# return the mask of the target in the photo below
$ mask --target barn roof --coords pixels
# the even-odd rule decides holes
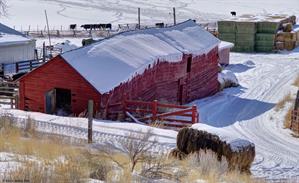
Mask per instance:
[[[31,41],[32,40],[28,38],[23,34],[22,33],[15,30],[5,25],[0,23],[0,46],[4,46],[11,45],[27,43]]]
[[[84,47],[64,53],[62,57],[102,94],[109,91],[122,82],[127,80],[134,76],[137,73],[142,73],[149,65],[155,63],[158,59],[159,61],[176,62],[181,61],[183,54],[193,54],[193,56],[199,55],[207,53],[221,42],[211,34],[203,29],[191,20],[166,28],[154,28],[121,33],[111,37],[97,42],[88,46]]]

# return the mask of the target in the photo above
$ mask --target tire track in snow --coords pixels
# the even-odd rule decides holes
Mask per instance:
[[[299,175],[297,162],[299,159],[299,144],[286,141],[286,137],[277,135],[280,131],[276,129],[282,126],[276,124],[280,122],[270,121],[271,110],[253,119],[246,121],[240,121],[245,114],[246,116],[246,111],[251,110],[255,107],[248,103],[236,118],[236,123],[228,128],[233,131],[250,140],[256,143],[257,151],[257,159],[254,164],[252,170],[256,175],[268,178],[285,178],[291,176],[295,177]],[[254,99],[261,101],[274,102],[282,88],[289,87],[290,83],[299,72],[298,62],[292,63],[282,63],[279,61],[273,64],[273,62],[268,63],[264,63],[256,66],[257,73],[253,74],[263,79],[264,82],[261,87],[261,82],[254,82],[255,84],[249,88],[239,97]],[[280,73],[277,78],[274,74],[275,70]],[[258,67],[267,67],[267,69],[262,69],[260,72]],[[274,123],[270,125],[264,123]],[[286,156],[287,153],[290,157]],[[277,68],[281,68],[278,71]]]

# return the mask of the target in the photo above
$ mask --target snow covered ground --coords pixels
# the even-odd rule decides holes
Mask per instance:
[[[299,74],[299,52],[276,54],[232,54],[232,64],[227,68],[236,74],[241,85],[240,87],[228,89],[212,97],[194,102],[198,105],[201,119],[204,123],[236,136],[247,139],[255,143],[257,154],[252,170],[255,176],[273,179],[282,179],[292,177],[299,178],[299,139],[292,137],[290,130],[283,129],[284,116],[286,113],[286,109],[279,111],[275,111],[275,104],[290,92],[293,94],[298,90],[292,84],[294,80]]]
[[[137,8],[141,7],[142,23],[167,22],[172,22],[172,7],[177,7],[177,18],[179,22],[191,18],[196,19],[201,22],[208,22],[215,21],[221,18],[229,17],[231,11],[235,11],[239,14],[251,14],[276,13],[299,14],[299,0],[287,0],[283,1],[277,0],[217,0],[202,1],[190,0],[130,0],[25,0],[8,0],[9,10],[8,18],[0,18],[1,22],[9,25],[19,30],[27,30],[31,25],[31,30],[39,28],[43,30],[46,23],[44,13],[46,8],[49,16],[50,28],[60,29],[62,27],[67,28],[70,24],[75,23],[80,25],[86,23],[103,23],[107,22],[114,23],[137,23]]]
[[[253,176],[262,177],[273,180],[280,179],[299,178],[299,139],[295,138],[291,136],[291,131],[283,128],[283,119],[286,112],[286,108],[276,112],[275,106],[284,96],[290,92],[294,95],[296,89],[292,84],[295,79],[299,74],[299,48],[293,52],[287,52],[279,54],[246,54],[232,53],[231,58],[232,64],[226,68],[236,74],[240,83],[239,87],[227,89],[211,97],[193,102],[198,105],[201,121],[206,125],[202,125],[202,129],[217,131],[219,127],[225,135],[230,134],[235,137],[246,139],[254,143],[256,147],[256,157],[252,169]],[[30,113],[21,111],[1,109],[1,112],[12,113],[20,119],[24,119],[30,116],[38,121],[37,128],[41,131],[66,135],[81,138],[87,138],[87,119],[79,118],[72,118],[60,117],[37,113]],[[129,132],[145,132],[149,127],[136,124],[126,123],[117,123],[108,121],[94,120],[94,138],[97,143],[102,143],[113,140],[119,141],[127,139]],[[166,152],[176,146],[176,131],[151,128],[153,133],[159,142],[159,146],[153,147],[155,151]]]

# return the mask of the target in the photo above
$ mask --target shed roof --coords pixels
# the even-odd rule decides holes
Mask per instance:
[[[15,30],[5,25],[0,23],[0,46],[9,46],[18,44],[22,44],[27,43],[31,41],[32,40],[28,38],[23,34],[22,33]]]
[[[97,42],[88,46],[84,47],[64,53],[62,57],[101,93],[108,92],[116,86],[132,77],[137,73],[142,73],[149,65],[155,63],[158,59],[159,61],[176,62],[181,61],[183,54],[191,54],[194,56],[207,53],[218,45],[221,42],[211,34],[202,28],[191,20],[190,20],[171,27],[165,28],[154,28],[121,33],[111,37]]]

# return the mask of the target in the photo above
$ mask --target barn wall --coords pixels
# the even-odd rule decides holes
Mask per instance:
[[[72,105],[72,111],[76,114],[83,112],[87,107],[88,100],[93,99],[95,103],[95,109],[99,109],[100,98],[100,94],[80,75],[69,65],[59,56],[34,71],[20,80],[20,101],[19,105],[20,109],[25,110],[41,112],[45,112],[45,93],[54,88],[58,88],[67,89],[71,90],[72,98],[71,107]]]
[[[32,41],[28,43],[21,43],[23,44],[4,46],[0,46],[0,55],[1,55],[0,59],[0,63],[12,63],[22,61],[31,60],[35,59],[35,55],[34,51],[36,47],[35,45],[35,41]]]
[[[180,104],[180,96],[179,86],[183,84],[182,99],[181,103],[185,104],[194,100],[215,94],[219,89],[217,77],[218,77],[218,51],[216,47],[206,55],[197,56],[192,58],[191,72],[187,73],[187,63],[188,57],[192,57],[192,55],[184,55],[182,61],[174,63],[164,62],[158,62],[153,66],[146,69],[144,73],[140,75],[136,75],[133,79],[120,85],[108,94],[104,94],[102,97],[102,102],[107,103],[109,97],[109,104],[119,103],[124,98],[136,100],[150,101],[155,100]]]

